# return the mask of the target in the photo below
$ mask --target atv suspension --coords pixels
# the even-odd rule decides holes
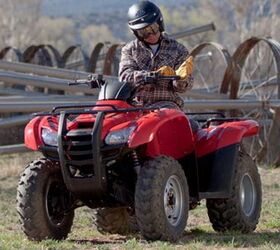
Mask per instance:
[[[141,166],[137,152],[134,150],[132,152],[132,158],[134,165],[134,169],[137,175],[140,173]]]

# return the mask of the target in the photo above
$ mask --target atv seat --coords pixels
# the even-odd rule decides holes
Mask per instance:
[[[197,132],[198,129],[200,129],[200,127],[199,123],[195,120],[191,118],[188,119],[191,126],[192,132],[193,130],[193,133]]]

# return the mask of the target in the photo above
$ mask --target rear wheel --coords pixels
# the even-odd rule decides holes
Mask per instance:
[[[132,234],[138,232],[138,228],[135,217],[134,213],[127,208],[123,207],[119,207],[121,208],[99,208],[95,210],[93,217],[93,221],[96,228],[101,234],[110,233],[115,234],[115,233],[123,235]]]
[[[261,182],[257,167],[251,157],[247,154],[240,152],[235,170],[232,187],[230,198],[226,199],[208,199],[207,202],[208,215],[213,227],[214,231],[239,231],[244,233],[248,233],[254,231],[258,222],[260,215],[262,199]]]
[[[22,229],[29,239],[34,240],[41,240],[49,238],[58,240],[66,238],[71,229],[74,216],[74,210],[68,210],[70,205],[70,195],[64,184],[60,171],[59,165],[47,159],[40,159],[29,164],[25,169],[21,176],[17,190],[17,211],[20,217],[20,221]]]
[[[175,241],[181,237],[185,229],[188,216],[189,200],[188,186],[184,171],[179,163],[175,160],[169,157],[161,156],[146,162],[141,170],[137,180],[135,195],[135,210],[137,222],[141,232],[146,239],[153,240],[166,240]]]

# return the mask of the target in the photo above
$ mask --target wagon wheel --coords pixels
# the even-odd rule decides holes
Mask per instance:
[[[209,93],[209,92],[216,93],[224,93],[220,91],[220,85],[222,81],[224,73],[230,61],[230,55],[228,51],[219,44],[215,43],[208,43],[203,43],[199,45],[192,50],[190,54],[194,57],[194,65],[195,65],[193,74],[194,80],[194,84],[193,89],[198,89],[204,92]]]
[[[0,52],[0,59],[2,60],[14,62],[21,62],[22,60],[22,54],[18,49],[8,46],[10,47],[7,47],[3,48]]]
[[[91,53],[87,69],[88,73],[89,72],[95,73],[96,71],[98,61],[99,57],[99,56],[102,52],[104,48],[104,43],[101,43],[101,42],[96,45],[95,46]]]
[[[87,70],[89,58],[81,48],[79,45],[75,45],[68,48],[63,54],[62,59],[64,67],[64,68],[72,70],[81,71],[85,71]]]
[[[34,45],[30,46],[24,51],[23,56],[23,61],[27,63],[37,64],[40,65],[54,67],[62,67],[62,62],[60,53],[51,45],[43,44],[39,44],[41,45]],[[28,85],[25,87],[26,91],[38,92],[51,93],[58,93],[63,94],[63,92],[61,91],[55,91],[51,90],[48,88],[29,86]]]
[[[246,138],[244,142],[245,147],[249,154],[260,163],[268,165],[274,162],[275,156],[272,154],[270,142],[268,139],[270,134],[275,133],[271,130],[273,122],[274,114],[274,110],[265,105],[269,100],[275,99],[279,99],[278,87],[279,83],[280,61],[280,46],[276,41],[266,38],[256,38],[254,37],[247,40],[238,47],[232,58],[232,63],[227,69],[222,83],[221,90],[225,92],[230,88],[230,98],[233,99],[256,100],[262,101],[264,105],[260,108],[236,110],[231,113],[234,116],[238,116],[255,119],[260,123],[260,130],[258,136],[254,137]]]
[[[188,92],[188,97],[195,99],[228,99],[227,95],[221,95],[227,92],[220,92],[220,87],[223,77],[225,71],[230,61],[230,55],[228,51],[219,44],[215,43],[208,42],[200,44],[193,49],[189,54],[194,57],[194,70],[193,72],[194,82],[191,95]],[[193,110],[186,109],[187,113],[188,112]],[[195,119],[198,117],[194,116],[191,118]],[[207,119],[208,115],[203,118]],[[214,110],[207,110],[212,112]],[[200,115],[200,119],[202,118]],[[208,111],[204,110],[206,112]]]
[[[113,75],[118,76],[118,71],[120,58],[121,46],[120,44],[113,44],[108,50],[105,57],[103,69],[103,74],[106,75]]]
[[[112,57],[113,56],[114,56],[116,48],[115,49],[116,45],[111,45],[111,43],[110,42],[106,42],[104,43],[100,43],[96,44],[94,48],[91,53],[87,66],[87,71],[90,72],[100,74],[104,74],[104,70],[107,65],[111,65],[110,61]]]
[[[22,60],[22,54],[18,49],[8,46],[10,47],[6,47],[1,50],[0,51],[0,60],[12,62],[21,62]],[[21,85],[14,84],[12,85],[4,83],[0,83],[0,86],[7,87],[7,86],[10,87],[17,89],[22,89],[25,88]]]
[[[29,47],[24,51],[23,56],[23,61],[27,63],[40,64],[38,65],[50,66],[61,67],[61,57],[59,52],[51,45],[48,45],[42,44],[40,45],[33,45]]]
[[[89,58],[86,54],[84,50],[83,51],[80,45],[70,46],[63,54],[62,57],[62,63],[64,68],[70,70],[72,70],[76,72],[81,71],[87,71],[89,62]],[[75,79],[78,79],[78,72],[76,77],[75,75]],[[65,94],[71,94],[67,91],[65,91]],[[75,93],[79,95],[82,93]]]

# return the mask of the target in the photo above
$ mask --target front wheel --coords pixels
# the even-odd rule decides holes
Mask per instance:
[[[184,172],[180,164],[174,159],[169,157],[161,156],[146,162],[142,168],[138,177],[136,185],[135,198],[135,210],[137,222],[140,230],[144,237],[149,240],[164,240],[175,241],[181,237],[185,229],[188,216],[189,200],[189,196],[187,180]]]
[[[258,222],[260,215],[262,200],[261,182],[257,167],[252,159],[247,153],[239,152],[233,180],[232,188],[230,197],[227,199],[208,199],[207,202],[208,215],[214,230],[219,232],[230,231],[238,231],[244,233],[248,233],[254,231]]]
[[[25,169],[21,176],[17,190],[17,211],[20,217],[20,221],[22,229],[29,239],[33,240],[54,239],[58,240],[66,238],[72,226],[74,215],[74,210],[69,210],[70,202],[70,196],[64,184],[60,171],[59,165],[47,159],[40,159],[29,164]]]

